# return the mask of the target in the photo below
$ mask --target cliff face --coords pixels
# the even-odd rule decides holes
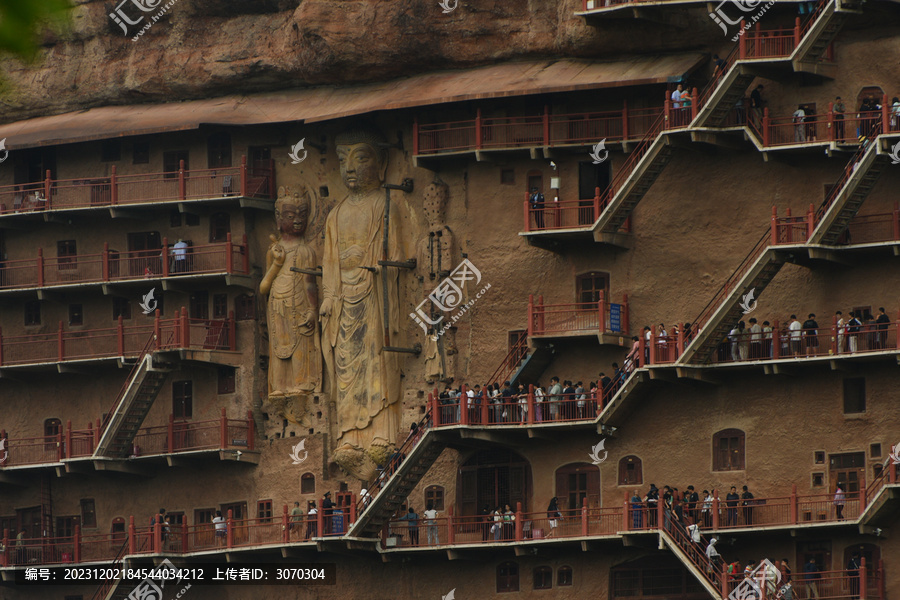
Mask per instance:
[[[44,34],[41,60],[32,66],[9,60],[3,65],[6,81],[0,100],[7,106],[1,119],[5,122],[108,104],[170,101],[325,84],[339,85],[400,77],[429,70],[468,67],[515,59],[554,56],[608,57],[642,51],[641,36],[653,36],[655,47],[685,47],[684,30],[660,24],[617,19],[597,27],[574,15],[582,0],[458,0],[457,8],[445,15],[437,0],[126,0],[125,4],[104,0],[76,0],[69,31]],[[123,16],[140,23],[128,26],[128,36],[109,16],[120,4]],[[692,28],[691,44],[698,44],[697,30],[719,40],[712,22]],[[151,28],[137,35],[153,18],[164,11]],[[154,8],[142,13],[136,2]]]

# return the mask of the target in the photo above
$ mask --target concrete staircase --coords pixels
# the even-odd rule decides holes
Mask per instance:
[[[705,544],[694,544],[687,536],[686,532],[682,531],[676,521],[672,519],[669,528],[661,527],[659,533],[661,543],[668,547],[684,566],[697,580],[713,600],[723,600],[723,595],[720,586],[720,581],[722,567],[715,568],[711,566],[705,554]]]
[[[109,417],[92,458],[125,458],[131,454],[133,440],[154,402],[171,369],[167,367],[155,366],[152,351],[142,355],[130,374],[128,380],[120,393],[116,407]]]
[[[852,7],[861,4],[860,2],[849,2],[845,0],[830,0],[819,7],[818,12],[815,19],[809,23],[799,43],[791,57],[792,63],[795,71],[802,71],[807,70],[802,63],[815,63],[822,59],[828,47],[834,40],[837,34],[852,15],[862,12]]]

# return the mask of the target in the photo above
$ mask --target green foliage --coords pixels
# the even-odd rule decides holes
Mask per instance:
[[[0,54],[7,53],[25,59],[32,59],[37,51],[42,30],[49,25],[61,26],[68,21],[72,6],[69,0],[0,0]]]

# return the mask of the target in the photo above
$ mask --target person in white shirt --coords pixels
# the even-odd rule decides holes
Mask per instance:
[[[762,358],[762,327],[758,324],[757,319],[752,318],[749,320],[750,326],[750,358],[758,360],[758,359]]]
[[[803,106],[799,106],[797,110],[792,115],[792,121],[794,125],[794,142],[805,142],[806,138],[804,128],[804,121],[806,114]]]
[[[173,271],[177,273],[187,272],[187,254],[188,244],[181,239],[180,238],[169,253],[174,257],[174,267]]]
[[[221,511],[217,509],[216,516],[211,520],[215,527],[215,538],[218,546],[224,546],[226,541],[227,525],[226,520],[223,516]]]
[[[774,339],[773,334],[773,329],[769,321],[763,321],[762,334],[764,353],[765,358],[773,358],[773,350],[774,344],[778,343],[778,340]]]
[[[465,384],[468,408],[469,412],[468,417],[469,422],[473,421],[473,417],[475,406],[475,398],[476,394],[474,390],[470,388],[468,384]]]
[[[801,331],[802,327],[800,322],[797,319],[796,315],[792,314],[791,317],[791,321],[789,327],[790,333],[791,351],[794,356],[799,355],[801,347]]]
[[[535,422],[542,422],[542,416],[543,418],[542,409],[542,404],[544,400],[545,395],[539,383],[536,383],[534,391],[535,411]]]
[[[835,313],[836,323],[837,341],[836,352],[838,354],[844,351],[844,342],[846,331],[846,326],[843,318],[842,311],[838,311]]]
[[[427,536],[427,541],[428,545],[439,545],[438,528],[436,521],[438,511],[434,510],[433,503],[429,502],[425,511],[424,514]]]
[[[730,343],[730,348],[731,360],[736,361],[740,360],[739,351],[739,343],[741,331],[737,325],[728,333],[728,340]]]
[[[681,109],[681,98],[683,90],[683,86],[680,84],[678,84],[676,90],[672,92],[671,96],[672,106],[673,109]]]

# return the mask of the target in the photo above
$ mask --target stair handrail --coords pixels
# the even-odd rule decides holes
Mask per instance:
[[[668,522],[658,524],[658,528],[674,542],[714,589],[719,589],[721,575],[725,568],[724,563],[718,570],[712,561],[707,557],[702,544],[698,544],[690,540],[686,531],[678,528],[679,523],[674,514],[666,515]],[[703,557],[698,561],[693,559],[694,554]],[[710,574],[715,572],[715,576]]]
[[[107,577],[103,584],[101,584],[92,596],[92,600],[104,600],[115,583],[119,578],[113,576],[111,577]],[[115,557],[110,563],[114,565],[121,562],[128,549],[128,538],[126,537],[123,542]]]
[[[528,335],[526,330],[520,337],[510,350],[504,359],[488,379],[488,384],[501,383],[506,380],[515,370],[516,366],[522,359],[513,364],[514,356],[521,355],[526,358],[528,354]],[[500,374],[506,373],[501,379]]]
[[[829,194],[822,203],[815,213],[815,221],[814,225],[819,223],[822,218],[841,192],[856,171],[855,167],[863,158],[870,149],[877,151],[877,145],[874,141],[881,132],[882,123],[880,118],[867,136],[865,142],[861,143],[846,166],[841,178],[833,187]]]
[[[156,341],[156,333],[154,332],[148,338],[136,361],[118,394],[115,401],[110,410],[104,418],[101,425],[100,440],[107,427],[112,420],[116,410],[128,389],[133,379],[136,375],[145,357],[151,353]]]
[[[370,483],[370,487],[366,489],[366,494],[360,496],[357,501],[357,523],[367,509],[375,504],[375,497],[378,492],[385,488],[398,472],[401,465],[413,451],[415,447],[425,441],[425,437],[432,432],[431,424],[432,420],[431,407],[427,406],[425,415],[417,424],[417,435],[407,435],[406,440],[398,447],[394,458],[386,465],[382,473],[375,481]],[[384,476],[385,471],[389,472],[388,476]],[[348,531],[354,525],[350,524]]]
[[[695,341],[699,338],[698,334],[715,311],[732,290],[745,273],[768,248],[771,235],[771,228],[768,226],[761,238],[740,264],[719,289],[692,324],[693,329],[696,333],[691,343]]]

